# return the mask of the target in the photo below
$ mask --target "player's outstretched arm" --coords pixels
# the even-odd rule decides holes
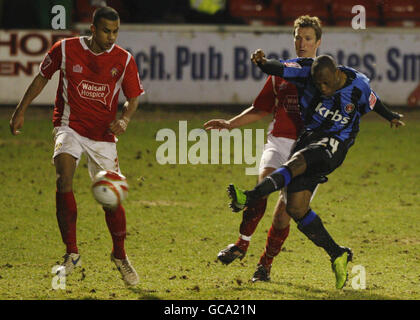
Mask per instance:
[[[116,136],[120,135],[126,131],[129,122],[137,109],[139,100],[139,96],[133,98],[129,98],[125,103],[123,107],[122,113],[120,118],[115,120],[110,123],[110,129]]]
[[[27,109],[32,102],[42,91],[45,86],[48,82],[48,79],[43,77],[40,73],[34,79],[27,89],[22,99],[16,108],[11,118],[9,123],[11,132],[13,135],[17,135],[21,133],[19,129],[23,128],[24,120],[24,115]]]
[[[404,116],[403,115],[396,112],[394,112],[387,108],[380,100],[381,99],[377,99],[374,107],[373,110],[374,111],[387,120],[391,122],[390,123],[391,128],[395,126],[397,128],[401,126],[405,126],[405,123],[400,119]]]
[[[251,106],[238,115],[229,120],[221,119],[214,119],[210,120],[203,125],[206,130],[217,129],[219,130],[224,129],[232,129],[240,127],[245,125],[251,123],[255,122],[261,119],[271,113],[256,108],[253,106]]]
[[[275,59],[266,59],[265,54],[261,49],[257,49],[251,56],[251,61],[255,64],[265,73],[269,75],[278,76],[283,78],[293,83],[296,81],[296,78],[308,78],[310,74],[312,59],[308,59],[309,62],[305,64],[304,68],[299,62],[293,62],[286,64]]]

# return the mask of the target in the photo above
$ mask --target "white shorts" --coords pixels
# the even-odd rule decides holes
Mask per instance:
[[[264,149],[261,157],[259,169],[259,173],[261,174],[265,168],[269,167],[277,169],[287,161],[291,155],[291,152],[295,144],[296,140],[282,137],[275,137],[270,134],[267,137],[267,142],[264,146]]]
[[[58,155],[62,153],[66,153],[71,155],[76,158],[76,167],[79,163],[83,153],[87,156],[89,174],[92,179],[100,170],[109,170],[121,173],[119,167],[117,151],[115,142],[96,141],[82,136],[68,126],[62,126],[60,127],[55,127],[53,132],[55,144],[53,159]]]

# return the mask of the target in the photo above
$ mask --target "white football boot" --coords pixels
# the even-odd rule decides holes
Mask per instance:
[[[138,284],[139,280],[139,276],[134,268],[131,264],[126,254],[125,259],[116,259],[112,252],[111,255],[111,261],[113,261],[120,272],[124,281],[126,285],[130,286],[134,286]]]
[[[62,275],[67,276],[72,273],[75,268],[81,266],[82,263],[80,254],[72,253],[69,254],[67,253],[63,256],[64,260],[63,262],[57,270],[57,274],[61,274]]]

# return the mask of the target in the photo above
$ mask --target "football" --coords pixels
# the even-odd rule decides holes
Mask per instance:
[[[112,171],[100,171],[94,177],[91,189],[94,197],[98,203],[105,207],[110,208],[116,208],[127,198],[128,194],[128,184],[126,178],[122,175],[116,172]]]

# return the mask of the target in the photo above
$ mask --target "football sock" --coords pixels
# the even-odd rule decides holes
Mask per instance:
[[[251,206],[246,208],[243,212],[242,220],[239,231],[241,235],[236,243],[235,243],[241,250],[246,251],[249,244],[250,238],[255,231],[258,224],[265,212],[267,204],[267,198],[263,198],[258,200]]]
[[[281,166],[276,170],[272,173],[266,177],[251,191],[247,191],[247,195],[250,199],[263,197],[268,195],[277,190],[281,189],[289,184],[292,178],[292,175],[289,168],[286,166]]]
[[[124,208],[120,205],[119,207],[113,210],[104,207],[106,222],[112,238],[113,246],[113,250],[114,256],[118,259],[125,259],[126,255],[124,247],[124,242],[126,235],[126,219],[125,212]]]
[[[66,246],[66,253],[78,253],[78,250],[76,242],[76,231],[77,211],[77,207],[73,192],[59,193],[61,192],[56,191],[56,215],[62,239],[63,242]]]
[[[265,250],[264,251],[260,258],[259,263],[260,264],[267,268],[271,265],[274,258],[280,253],[282,246],[284,242],[288,236],[290,228],[290,225],[283,229],[277,229],[272,225],[268,232]]]
[[[333,260],[337,257],[342,254],[343,250],[332,238],[327,231],[318,215],[313,211],[309,210],[305,216],[297,221],[297,226],[299,230],[303,233],[316,245],[323,248]]]
[[[249,246],[249,245],[251,238],[251,237],[244,236],[241,234],[235,244],[238,248],[244,252],[246,252]]]

